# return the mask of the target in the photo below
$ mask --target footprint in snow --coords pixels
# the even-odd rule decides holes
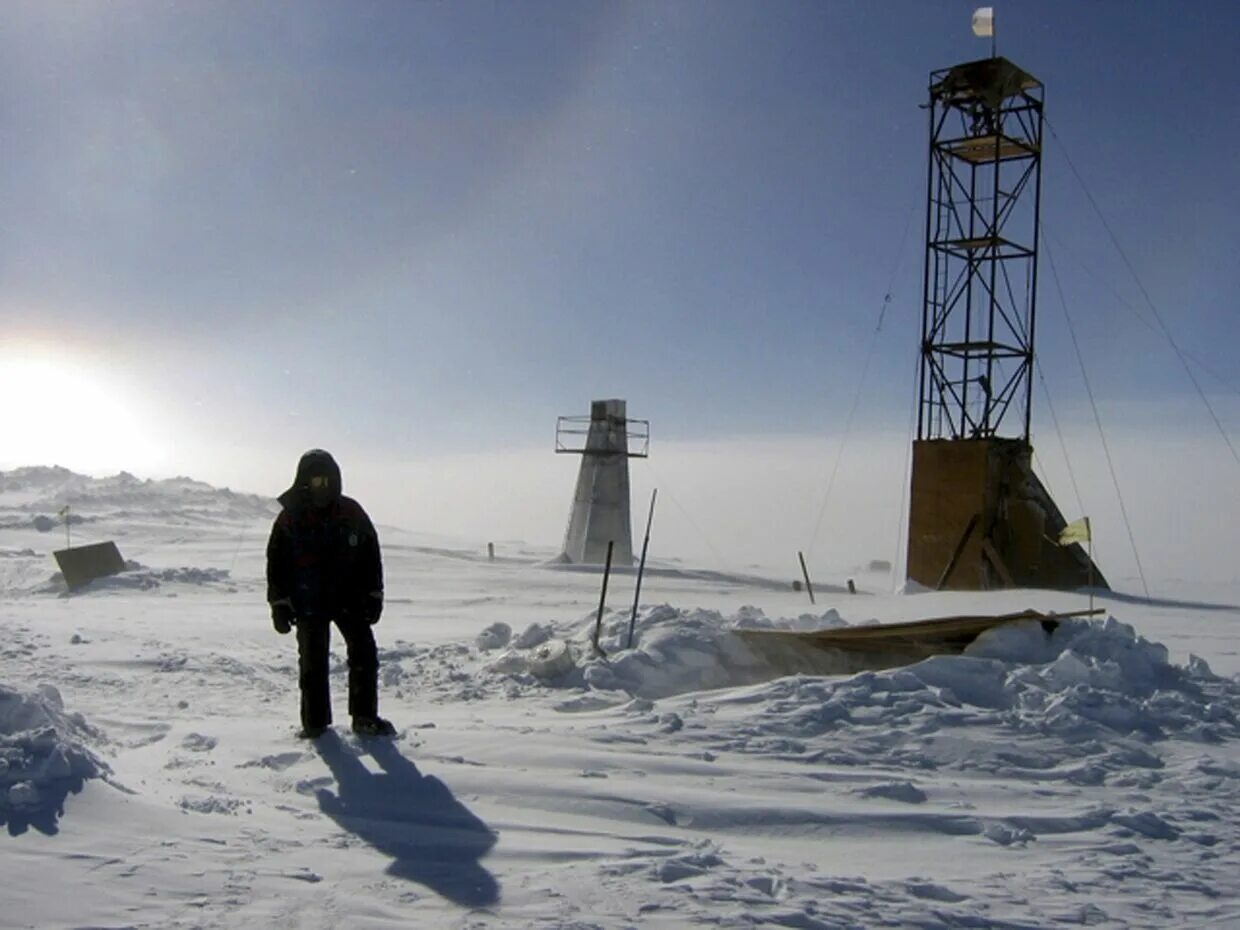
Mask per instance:
[[[869,798],[881,798],[911,804],[923,804],[927,799],[926,793],[909,782],[890,782],[878,784],[862,789],[857,792],[861,796]]]
[[[906,884],[907,889],[914,897],[948,903],[957,903],[968,900],[967,896],[959,894],[943,886],[928,882],[911,882]]]
[[[307,758],[307,754],[300,752],[286,752],[266,756],[238,764],[236,768],[253,768],[257,767],[269,769],[275,771],[283,771]]]

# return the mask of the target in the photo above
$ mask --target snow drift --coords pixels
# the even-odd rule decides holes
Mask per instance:
[[[86,780],[107,774],[108,768],[82,741],[99,735],[80,714],[65,712],[59,690],[46,683],[33,692],[22,692],[0,684],[0,823],[6,823],[10,833],[20,833],[31,823],[44,832],[55,832],[55,823],[67,794],[78,791]]]

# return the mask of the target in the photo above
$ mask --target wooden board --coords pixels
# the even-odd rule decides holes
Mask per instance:
[[[119,573],[125,571],[125,563],[113,541],[106,542],[54,551],[53,555],[59,566],[69,589],[74,589],[96,579]]]
[[[1030,157],[1036,153],[1036,147],[1024,141],[1004,136],[997,137],[994,134],[955,140],[946,143],[942,146],[953,155],[971,163],[978,164],[994,161],[997,155],[999,161]]]
[[[854,626],[805,632],[801,631],[762,629],[737,629],[735,633],[758,644],[765,640],[780,640],[820,649],[860,652],[905,652],[924,655],[958,652],[987,630],[1015,622],[1038,621],[1052,629],[1061,619],[1094,615],[1104,613],[1103,608],[1056,614],[1030,610],[1004,615],[954,616],[880,625]]]

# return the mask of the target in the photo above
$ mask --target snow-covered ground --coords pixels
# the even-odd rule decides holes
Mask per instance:
[[[313,744],[296,740],[295,640],[273,633],[264,603],[263,552],[274,502],[189,481],[143,482],[125,475],[95,480],[48,468],[0,473],[0,860],[3,927],[796,927],[1240,927],[1240,655],[1240,587],[1181,587],[1154,604],[1120,594],[1098,598],[1110,617],[1066,622],[1050,637],[1034,624],[987,634],[963,656],[938,656],[904,668],[832,675],[794,657],[755,654],[731,629],[760,626],[808,628],[955,614],[1083,608],[1083,595],[1040,593],[886,595],[885,579],[857,574],[861,595],[824,592],[814,608],[783,579],[732,576],[658,559],[644,583],[633,649],[625,649],[634,576],[613,576],[602,635],[607,661],[589,657],[600,576],[553,563],[553,550],[503,545],[490,563],[483,543],[454,542],[381,525],[389,604],[379,627],[383,711],[402,731],[396,741],[357,741],[345,727],[343,650],[333,663],[337,729]],[[131,570],[67,596],[50,555],[65,542],[57,511],[70,504],[75,544],[115,538]]]

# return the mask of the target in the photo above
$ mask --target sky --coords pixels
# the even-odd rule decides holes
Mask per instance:
[[[6,3],[0,36],[0,468],[53,463],[96,474],[125,469],[147,478],[180,474],[263,494],[283,490],[303,449],[325,446],[340,458],[349,490],[382,519],[435,531],[555,543],[564,529],[577,459],[552,454],[556,416],[587,414],[592,398],[619,397],[651,425],[651,458],[633,464],[635,499],[661,486],[664,544],[719,561],[783,560],[803,548],[843,566],[896,552],[921,306],[928,72],[990,53],[968,28],[973,2],[467,2]],[[1033,440],[1065,513],[1078,510],[1058,436],[1064,433],[1089,512],[1108,514],[1118,573],[1134,568],[1064,311],[1070,316],[1138,535],[1157,553],[1168,509],[1214,525],[1218,498],[1236,499],[1240,467],[1212,419],[1240,446],[1236,244],[1240,97],[1229,90],[1240,9],[1232,2],[1114,2],[999,3],[998,49],[1044,81],[1051,140],[1044,162],[1043,234],[1063,288],[1041,278]],[[1154,317],[1153,302],[1214,409],[1211,415]],[[1225,520],[1209,553],[1240,543]]]

